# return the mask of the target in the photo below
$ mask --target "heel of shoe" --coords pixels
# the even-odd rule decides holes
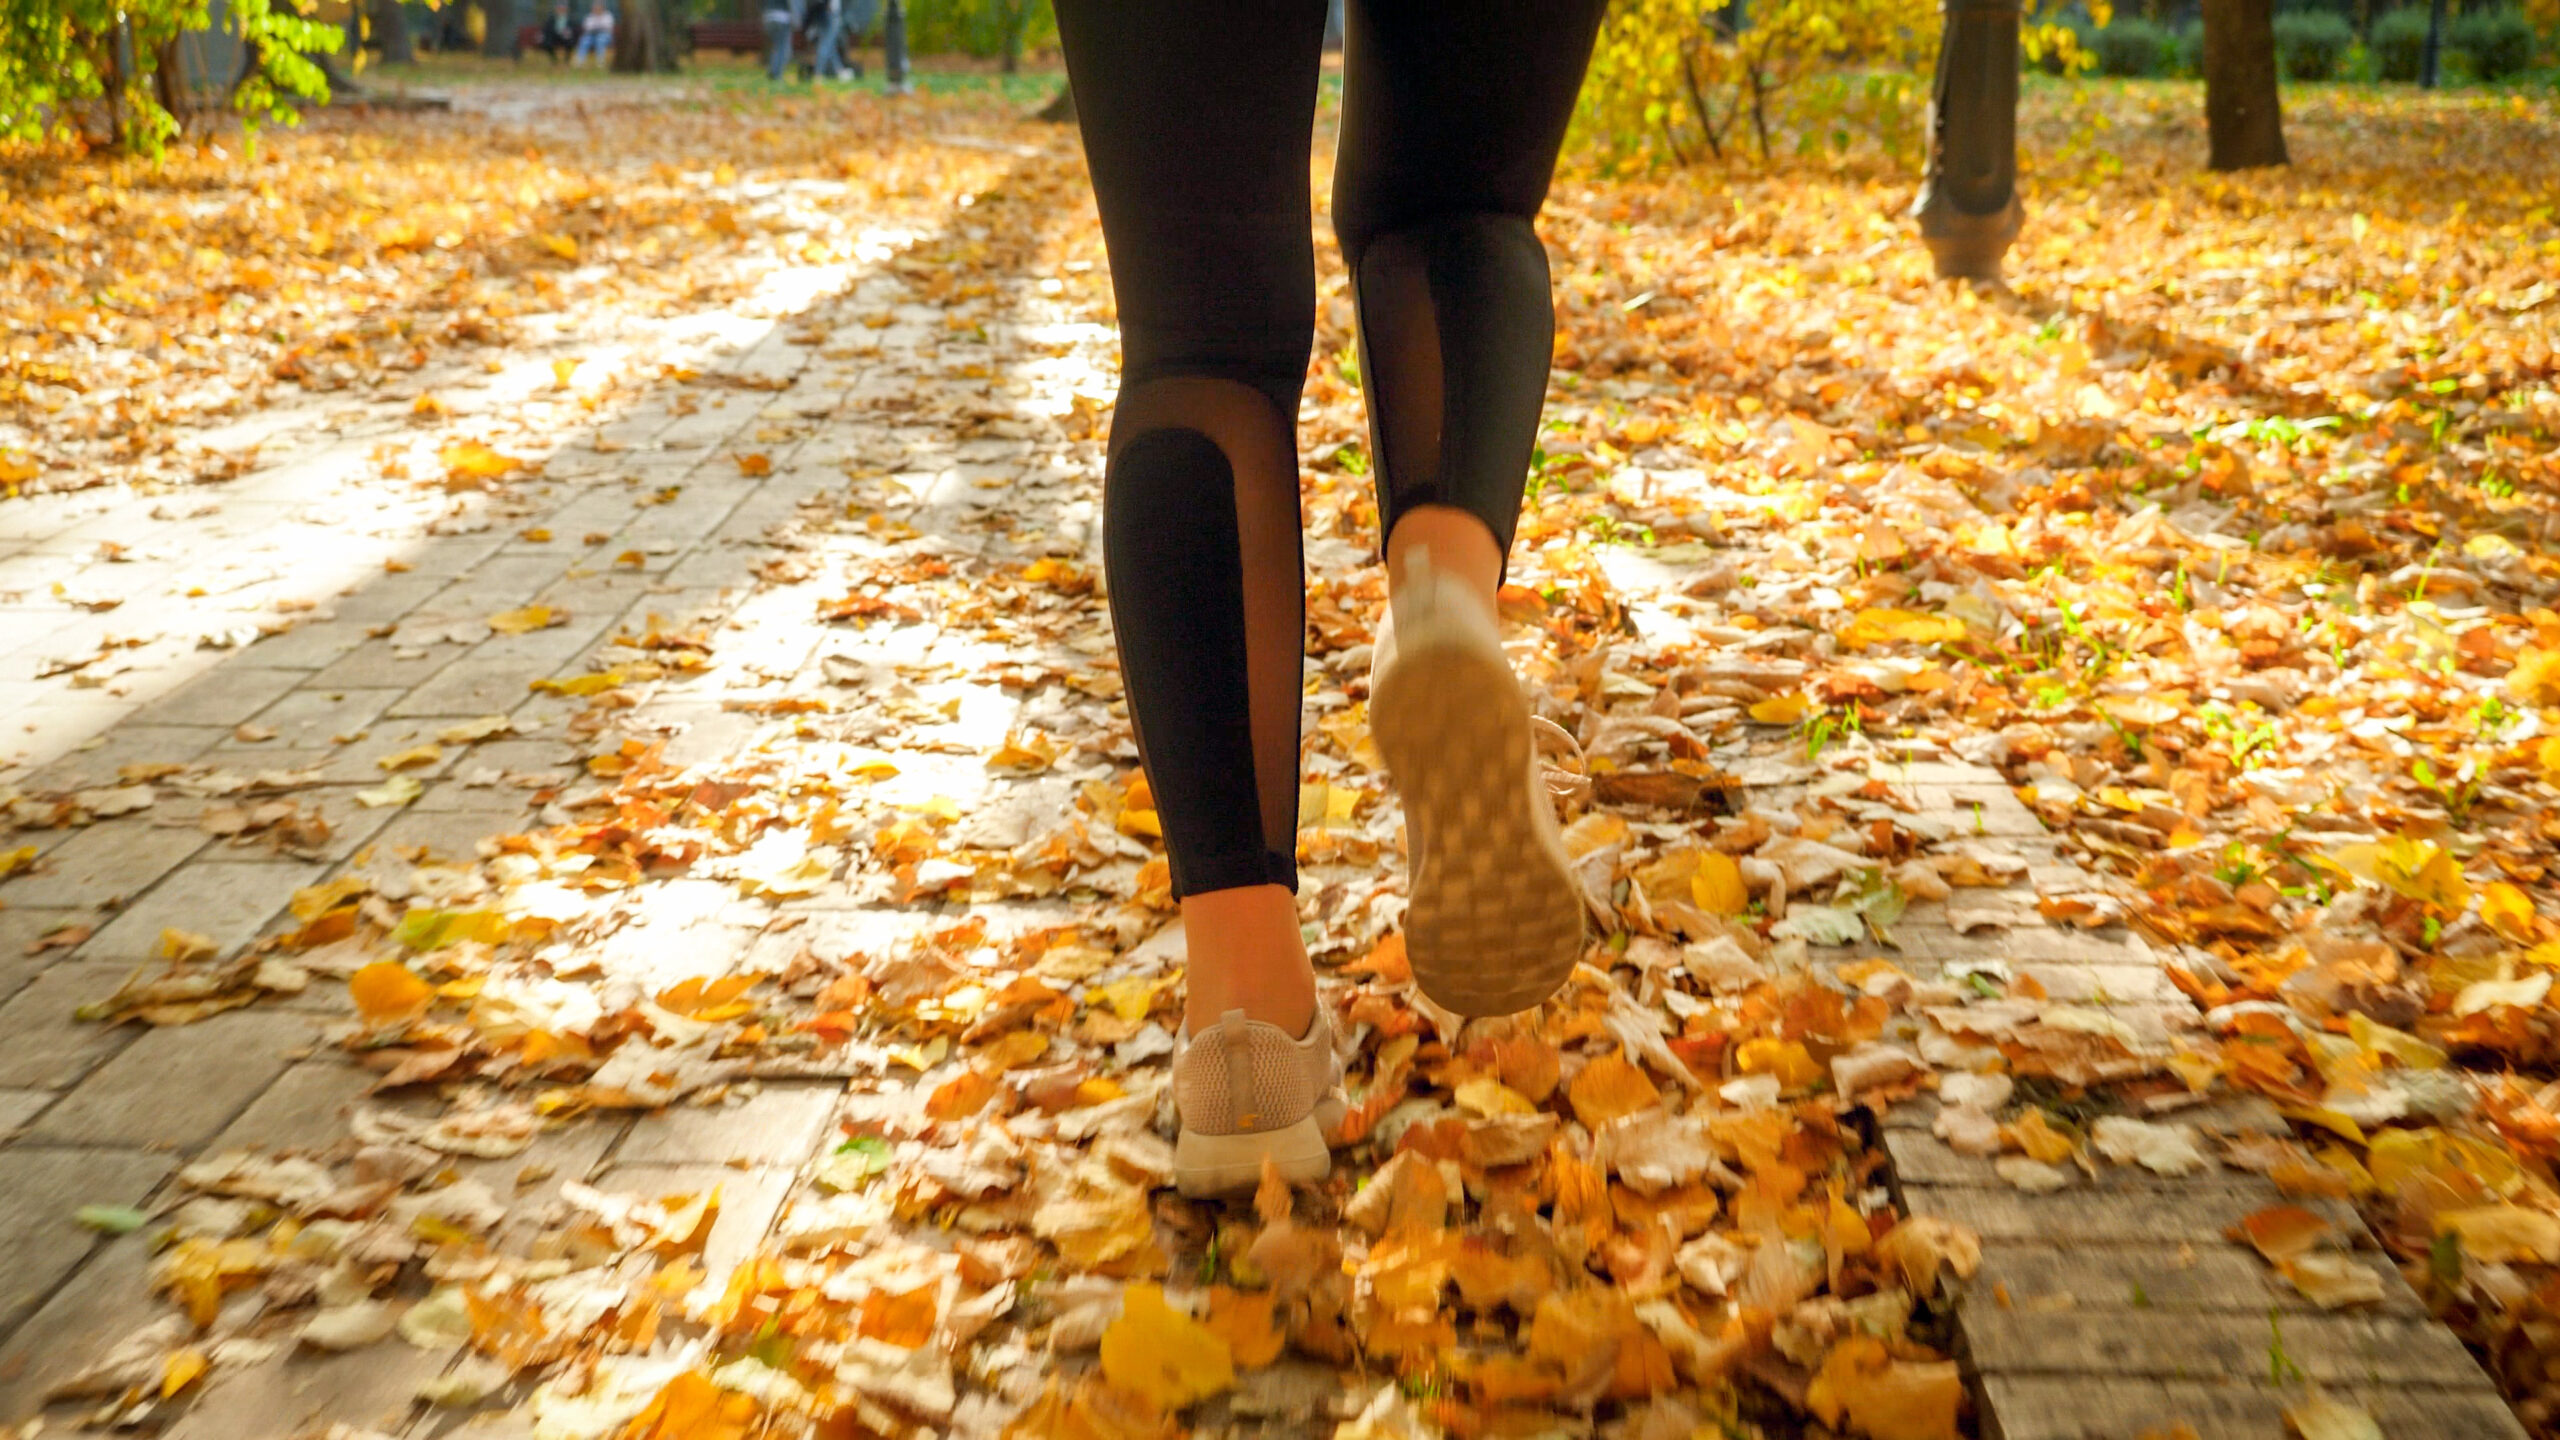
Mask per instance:
[[[1323,1180],[1330,1172],[1330,1151],[1317,1116],[1312,1115],[1279,1130],[1212,1136],[1187,1130],[1180,1132],[1175,1149],[1175,1176],[1178,1190],[1189,1198],[1207,1198],[1251,1191],[1259,1184],[1266,1157],[1276,1166],[1283,1179],[1294,1185]]]

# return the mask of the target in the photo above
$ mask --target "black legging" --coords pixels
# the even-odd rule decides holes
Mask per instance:
[[[1326,8],[1324,0],[1056,0],[1057,17],[1107,244],[1122,334],[1123,374],[1109,444],[1104,533],[1111,608],[1137,740],[1153,786],[1177,896],[1268,883],[1293,888],[1304,602],[1294,425],[1314,332],[1309,150]],[[1530,223],[1543,202],[1605,0],[1349,0],[1333,222],[1353,283],[1373,460],[1385,530],[1418,504],[1457,506],[1481,518],[1508,551],[1549,372],[1553,322],[1546,257]]]

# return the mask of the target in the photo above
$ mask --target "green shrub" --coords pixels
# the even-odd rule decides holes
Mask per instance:
[[[2419,78],[2427,29],[2427,13],[2424,8],[2412,6],[2389,11],[2372,25],[2370,44],[2377,70],[2382,79],[2403,82],[2415,82]]]
[[[2528,70],[2533,64],[2536,36],[2532,24],[2519,10],[2506,7],[2467,13],[2448,25],[2447,48],[2458,48],[2470,57],[2474,72],[2481,80],[2494,81]]]
[[[2095,32],[2091,42],[2103,75],[2146,77],[2162,74],[2172,63],[2175,38],[2164,28],[2141,18],[2122,18]]]
[[[2173,44],[2170,61],[2173,73],[2184,78],[2200,78],[2203,73],[2204,28],[2200,19],[2188,23],[2177,35]]]
[[[2356,39],[2351,25],[2342,17],[2326,10],[2278,14],[2274,19],[2274,39],[2282,72],[2288,79],[2303,81],[2326,81],[2337,77]]]

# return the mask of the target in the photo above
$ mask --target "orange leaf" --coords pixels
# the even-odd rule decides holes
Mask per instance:
[[[1574,1078],[1568,1088],[1568,1097],[1575,1114],[1586,1126],[1595,1129],[1613,1119],[1639,1111],[1660,1101],[1659,1090],[1642,1071],[1614,1052],[1588,1064]]]
[[[1806,1406],[1827,1423],[1838,1427],[1842,1422],[1873,1440],[1957,1440],[1956,1418],[1963,1387],[1954,1362],[1919,1363],[1896,1360],[1879,1339],[1856,1334],[1835,1346],[1806,1390]]]
[[[378,1027],[413,1019],[423,1015],[435,996],[431,986],[399,962],[376,961],[358,969],[349,978],[350,995],[367,1025]]]
[[[1270,1291],[1239,1291],[1225,1285],[1211,1288],[1207,1328],[1226,1343],[1236,1364],[1248,1368],[1261,1368],[1276,1359],[1284,1346],[1284,1337],[1278,1325],[1274,1297]]]
[[[2313,1250],[2336,1230],[2331,1222],[2302,1207],[2290,1205],[2276,1205],[2261,1209],[2243,1218],[2240,1224],[2251,1244],[2270,1262],[2279,1264]]]
[[[938,1282],[898,1294],[876,1289],[865,1296],[860,1307],[857,1334],[905,1349],[918,1349],[931,1339],[937,1321]]]
[[[975,1115],[994,1097],[1000,1087],[999,1081],[977,1070],[967,1070],[941,1085],[926,1102],[925,1110],[929,1117],[938,1120],[960,1119]]]

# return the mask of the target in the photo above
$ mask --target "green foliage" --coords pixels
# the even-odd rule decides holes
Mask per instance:
[[[2282,72],[2289,80],[2322,81],[2337,78],[2356,40],[2353,29],[2346,19],[2331,11],[2305,11],[2277,15],[2274,19],[2274,39]]]
[[[2378,73],[2385,81],[2414,82],[2419,78],[2427,29],[2427,11],[2422,7],[2411,6],[2392,10],[2375,22],[2371,30],[2370,45]]]
[[[906,14],[910,47],[917,53],[962,53],[978,58],[1002,58],[1012,63],[1028,51],[1052,47],[1058,42],[1055,20],[1049,0],[931,0],[922,4],[910,4]]]
[[[1784,154],[1840,153],[1871,140],[1890,154],[1916,153],[1928,68],[1942,25],[1936,0],[1748,0],[1738,7],[1692,0],[1617,0],[1604,20],[1576,119],[1577,135],[1619,168],[1729,160],[1750,153],[1766,164]],[[2070,31],[2055,22],[2060,0],[2043,0],[2023,39],[2031,62],[2052,54],[2074,69],[2086,62]]]
[[[84,140],[118,143],[154,155],[181,126],[168,102],[179,94],[176,43],[180,35],[208,27],[207,0],[0,0],[0,141]],[[336,51],[343,34],[337,26],[304,20],[291,0],[227,0],[227,19],[255,61],[231,91],[230,102],[246,123],[294,121],[298,101],[325,101],[328,78],[309,56]]]
[[[2473,73],[2483,81],[2496,81],[2532,68],[2537,37],[2530,21],[2518,9],[2503,7],[2469,12],[2448,23],[2447,45],[2469,56]]]
[[[2091,41],[2099,73],[2110,76],[2153,77],[2170,73],[2175,64],[2177,39],[2167,28],[2138,17],[2123,17],[2093,33]]]

